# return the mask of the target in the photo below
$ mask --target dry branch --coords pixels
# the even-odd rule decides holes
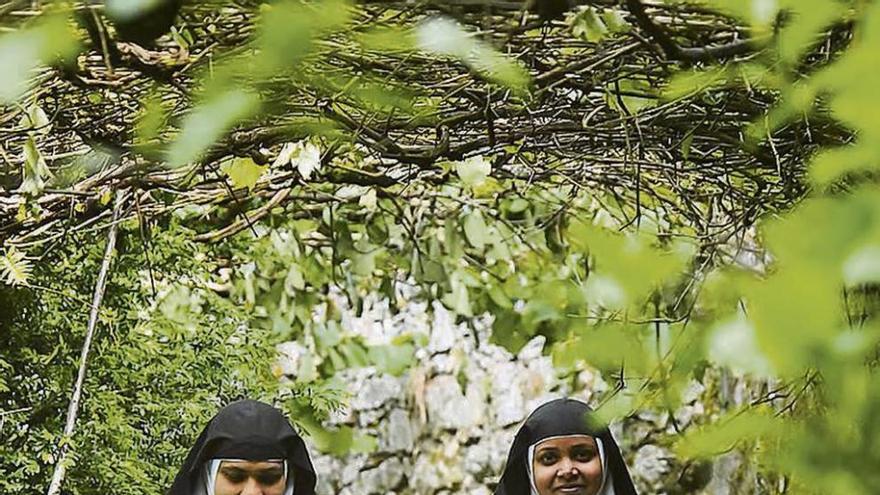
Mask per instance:
[[[700,62],[717,60],[750,53],[754,51],[756,43],[752,40],[738,40],[723,44],[703,47],[681,47],[662,26],[656,23],[652,17],[646,12],[645,7],[641,0],[626,0],[627,6],[639,25],[662,49],[669,59],[687,62]]]
[[[73,435],[82,397],[84,382],[87,370],[89,353],[97,325],[110,267],[114,254],[120,213],[124,205],[125,193],[118,190],[113,208],[113,218],[108,233],[106,246],[101,266],[95,285],[86,333],[81,353],[77,377],[70,400],[58,455],[50,484],[47,491],[47,495],[59,495],[65,477],[71,440]]]

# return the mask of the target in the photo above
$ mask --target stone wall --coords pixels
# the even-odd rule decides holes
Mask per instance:
[[[319,494],[361,495],[380,494],[414,495],[451,494],[489,495],[498,479],[517,428],[531,410],[548,400],[566,395],[591,402],[609,386],[596,371],[585,370],[573,377],[558,377],[548,356],[543,355],[543,337],[536,338],[515,355],[489,342],[491,322],[488,318],[477,319],[472,325],[456,324],[453,317],[441,304],[407,303],[401,311],[390,311],[387,301],[370,299],[360,317],[343,310],[342,325],[345,331],[359,334],[372,343],[384,343],[402,333],[426,333],[427,345],[417,351],[417,364],[401,377],[378,373],[372,368],[350,370],[342,377],[351,395],[349,406],[330,420],[330,425],[351,425],[378,438],[378,448],[370,454],[351,454],[343,458],[317,454],[314,459],[319,475]],[[612,426],[641,494],[682,493],[742,494],[756,493],[754,478],[741,458],[735,452],[706,465],[683,465],[657,439],[659,433],[673,430],[667,415],[646,412]],[[701,401],[704,387],[695,381],[686,393],[686,405],[676,412],[676,427],[685,428],[706,411]],[[293,342],[279,346],[283,356],[282,365],[290,373],[304,348]]]

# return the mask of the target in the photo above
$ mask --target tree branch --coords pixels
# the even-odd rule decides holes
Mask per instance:
[[[109,269],[114,253],[118,227],[118,220],[122,208],[124,193],[118,190],[116,197],[113,213],[113,219],[111,223],[104,255],[94,290],[85,340],[81,351],[80,364],[77,377],[69,405],[60,450],[51,481],[46,495],[58,495],[65,477],[69,450],[69,440],[73,434],[81,400],[89,352],[97,324],[100,307],[104,296]]]
[[[685,62],[697,62],[713,60],[746,54],[754,51],[753,40],[739,40],[721,45],[693,48],[683,48],[676,43],[663,27],[656,23],[647,13],[641,0],[627,0],[627,8],[635,18],[638,24],[661,48],[668,58]]]

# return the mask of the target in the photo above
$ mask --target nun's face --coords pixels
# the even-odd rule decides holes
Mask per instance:
[[[286,483],[283,464],[279,462],[223,461],[219,469],[215,486],[215,495],[283,495]]]
[[[572,436],[545,440],[536,446],[532,466],[535,479],[535,487],[540,495],[596,495],[601,487],[602,481],[602,469],[601,460],[595,439],[585,436]]]

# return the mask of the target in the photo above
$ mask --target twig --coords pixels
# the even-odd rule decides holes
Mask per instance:
[[[198,242],[215,242],[229,237],[247,228],[251,224],[240,221],[237,221],[219,230],[197,235],[194,240]],[[268,214],[271,210],[280,204],[290,193],[291,189],[285,189],[278,192],[272,197],[268,203],[252,212],[250,221],[254,222],[258,221]],[[258,235],[255,230],[253,235]]]
[[[31,407],[24,407],[20,408],[6,411],[0,411],[0,417],[29,411],[33,408]]]
[[[85,340],[82,348],[78,373],[67,412],[66,424],[63,432],[60,450],[50,484],[47,491],[47,495],[58,495],[65,477],[69,451],[69,440],[73,435],[80,404],[87,367],[89,352],[97,324],[100,306],[104,296],[109,270],[115,249],[118,226],[117,220],[121,211],[125,194],[118,190],[116,197],[113,213],[113,217],[101,266],[95,286]]]
[[[646,31],[651,38],[658,43],[668,58],[686,62],[696,62],[716,60],[749,53],[754,51],[754,40],[740,40],[720,45],[692,48],[684,48],[678,45],[667,32],[648,15],[641,0],[627,0],[627,6],[641,28]]]

